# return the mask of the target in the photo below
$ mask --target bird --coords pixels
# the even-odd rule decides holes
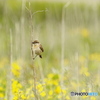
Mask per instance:
[[[31,44],[31,46],[33,61],[38,55],[41,59],[42,58],[42,54],[41,56],[42,52],[44,52],[44,50],[41,44],[38,40],[34,40]]]

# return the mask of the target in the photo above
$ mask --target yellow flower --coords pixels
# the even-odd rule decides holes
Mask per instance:
[[[22,87],[23,86],[19,83],[18,82],[17,80],[13,80],[12,85],[12,90],[13,94],[20,92],[19,91]]]
[[[4,91],[4,88],[2,87],[0,87],[0,91]]]
[[[45,78],[44,80],[47,85],[53,85],[53,80],[49,79],[51,80]]]
[[[33,93],[29,96],[34,97],[35,97]]]
[[[29,84],[33,84],[33,80],[29,80],[29,82],[28,80]]]
[[[84,96],[86,95],[82,96],[82,98],[87,98],[89,96]],[[86,92],[85,88],[84,90],[83,88],[82,92]]]
[[[66,93],[66,90],[62,90],[62,92],[65,96]]]
[[[23,93],[21,96],[22,99],[26,99],[26,97]]]
[[[70,97],[68,96],[66,96],[66,100],[70,100]]]
[[[59,99],[63,96],[60,95],[58,95],[58,99]]]
[[[0,98],[3,98],[4,96],[4,94],[2,93],[0,93]]]
[[[89,35],[89,31],[87,29],[83,29],[82,28],[81,33],[83,37],[88,37]]]
[[[57,94],[61,93],[61,87],[59,86],[57,86],[55,90],[55,91]]]
[[[52,96],[48,96],[47,99],[52,99]]]
[[[96,100],[96,98],[95,97],[91,97],[90,100]]]
[[[13,100],[18,100],[18,97],[16,95],[14,98],[13,96]]]
[[[58,81],[57,80],[53,80],[51,81],[53,85],[58,85]]]
[[[84,90],[83,88],[82,92],[86,92],[85,88]]]
[[[26,93],[27,95],[30,94],[31,88],[27,88]]]
[[[43,97],[45,97],[46,96],[46,92],[44,91],[39,94]]]
[[[53,91],[51,89],[49,92],[50,97],[52,94],[53,96]]]
[[[22,86],[19,82],[17,85],[18,88],[22,88]]]
[[[100,61],[100,54],[98,53],[93,53],[95,54],[91,54],[89,58],[90,58],[90,60]]]
[[[21,69],[19,65],[15,62],[13,63],[12,64],[12,71],[13,75],[15,75],[17,77],[21,76],[20,75],[20,71]]]
[[[29,99],[28,100],[30,99],[30,95],[27,95],[27,99],[25,100]]]
[[[53,78],[54,74],[50,73],[52,74],[48,74],[48,78]]]
[[[83,66],[82,67],[80,70],[80,74],[82,74],[88,77],[89,75],[90,77],[90,73],[88,72],[88,68]]]
[[[39,92],[43,91],[43,87],[42,84],[39,83],[36,88],[37,88],[37,89]]]
[[[84,73],[86,75],[84,76],[88,76],[86,77],[90,76],[90,73],[88,71]]]

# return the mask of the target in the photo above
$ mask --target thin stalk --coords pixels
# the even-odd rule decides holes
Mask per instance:
[[[76,52],[75,57],[76,69],[76,73],[77,71],[76,76],[77,83],[78,85],[77,92],[81,92],[79,90],[79,63],[78,65],[79,61],[79,56],[78,52]],[[79,95],[76,99],[76,100],[80,100],[80,99]]]
[[[12,71],[11,73],[12,68],[11,66],[9,72],[9,82],[10,80],[9,84],[9,88],[10,86],[9,91],[9,98],[8,96],[9,99],[7,100],[12,100],[12,87],[11,83],[12,85],[11,79],[13,78],[12,75]],[[12,32],[10,28],[10,66],[12,65],[12,58],[13,60],[12,56],[13,52],[12,51]]]
[[[66,6],[67,8],[70,3],[69,2],[63,7],[62,12],[62,27],[61,40],[61,86],[63,89],[64,85],[63,81],[64,75],[64,57],[65,53],[64,55],[65,50],[64,52],[65,42],[65,37],[64,39],[65,35],[65,17],[66,11],[65,13],[66,8]],[[62,94],[62,99],[64,99],[63,95]]]
[[[26,7],[26,9],[29,13],[30,21],[31,33],[30,31],[31,35],[31,44],[33,40],[33,34],[34,36],[35,37],[34,31],[33,20],[33,15],[35,15],[37,13],[47,11],[47,9],[45,10],[40,10],[33,13],[32,12],[30,9],[30,1],[29,4],[29,8]],[[34,85],[34,89],[33,92],[34,90],[35,100],[39,100],[36,88],[36,73],[34,63],[35,59],[33,59],[33,68],[32,66],[33,74]]]
[[[33,85],[34,83],[34,87],[33,91],[35,96],[35,100],[39,100],[36,87],[36,72],[34,64],[34,59],[33,62],[33,68],[32,66],[33,74],[33,78],[34,82]]]

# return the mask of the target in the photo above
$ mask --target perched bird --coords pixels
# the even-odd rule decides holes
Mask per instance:
[[[32,42],[31,47],[33,60],[39,55],[40,58],[42,58],[42,57],[41,53],[45,51],[44,50],[42,46],[38,40],[36,40]]]

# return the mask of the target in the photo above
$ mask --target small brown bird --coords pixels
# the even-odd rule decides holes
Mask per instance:
[[[33,60],[39,55],[40,58],[42,58],[42,57],[41,53],[45,51],[44,50],[42,46],[38,40],[36,40],[32,42],[31,47]]]

